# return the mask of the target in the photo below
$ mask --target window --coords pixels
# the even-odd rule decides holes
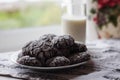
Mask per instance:
[[[51,25],[60,25],[61,11],[60,4],[60,0],[0,0],[0,29],[13,29],[17,28],[32,27],[36,27],[40,26],[39,27]]]

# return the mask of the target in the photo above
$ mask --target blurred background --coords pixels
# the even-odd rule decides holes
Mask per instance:
[[[50,33],[59,34],[60,32],[61,16],[61,0],[0,0],[0,52],[5,52],[9,51],[20,50],[23,45],[27,42],[31,40],[38,39],[40,35],[47,33]]]
[[[20,50],[25,43],[30,41],[33,40],[38,39],[40,35],[52,33],[58,35],[62,34],[61,31],[61,19],[63,15],[64,12],[68,12],[72,10],[70,9],[73,9],[73,12],[80,13],[78,12],[82,13],[83,12],[78,10],[80,9],[83,10],[83,8],[84,7],[85,9],[85,15],[87,12],[87,19],[86,17],[87,23],[86,28],[85,30],[81,29],[81,35],[84,31],[85,35],[84,38],[86,37],[85,41],[93,41],[99,39],[103,39],[120,38],[120,0],[4,0],[0,0],[0,52],[4,52]],[[73,4],[71,8],[69,3],[68,5],[68,2],[68,1],[72,1],[72,5],[74,1],[78,4],[84,3],[83,7],[80,8],[76,7]],[[64,8],[67,4],[68,6],[68,9]],[[73,31],[73,28],[71,31],[76,33],[76,31]],[[66,4],[62,4],[65,3],[66,1]],[[77,35],[80,36],[80,34]],[[82,5],[79,6],[82,6],[83,4]]]
[[[60,23],[61,14],[60,1],[58,0],[0,0],[0,29],[4,30],[7,29],[23,28],[28,27],[44,26],[51,25],[59,25]]]

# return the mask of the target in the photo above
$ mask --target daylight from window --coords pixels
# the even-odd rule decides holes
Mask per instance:
[[[60,25],[61,13],[60,2],[59,4],[58,0],[1,0],[0,3],[0,29],[14,29],[18,28],[33,27],[41,27],[51,25]]]

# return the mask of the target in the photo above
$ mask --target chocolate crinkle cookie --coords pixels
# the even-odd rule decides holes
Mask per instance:
[[[34,57],[24,56],[20,58],[16,61],[19,63],[24,65],[33,66],[42,66],[41,62]]]
[[[70,55],[68,58],[70,60],[71,64],[79,63],[82,62],[90,60],[90,56],[88,52],[80,52],[82,53],[78,53]]]
[[[87,49],[86,45],[78,42],[75,42],[73,46],[72,45],[70,49],[71,53],[76,53],[83,52],[87,51]]]
[[[25,45],[22,49],[22,52],[25,56],[26,55],[32,56],[32,57],[36,55],[36,53],[37,53],[41,50],[40,46],[42,46],[42,42],[38,42],[36,39],[35,41],[31,41]]]
[[[74,44],[74,39],[69,35],[63,35],[65,36],[61,36],[55,37],[54,41],[53,39],[54,47],[58,49],[64,48],[68,48]]]
[[[46,66],[53,67],[62,66],[69,65],[70,64],[70,60],[67,58],[63,56],[58,56],[47,60],[46,62]]]
[[[57,49],[57,56],[65,56],[65,57],[69,55],[70,55],[70,50],[68,49],[62,48],[64,49]]]
[[[44,40],[42,41],[50,42],[57,36],[53,34],[46,34],[42,36],[39,38],[39,41]]]

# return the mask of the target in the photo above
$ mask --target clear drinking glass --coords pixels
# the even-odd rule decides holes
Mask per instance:
[[[86,33],[86,23],[85,8],[85,3],[79,0],[65,0],[62,5],[63,9],[63,11],[62,15],[63,13],[62,18],[62,33],[64,34],[68,34],[72,36],[76,41],[79,41],[85,43]]]

